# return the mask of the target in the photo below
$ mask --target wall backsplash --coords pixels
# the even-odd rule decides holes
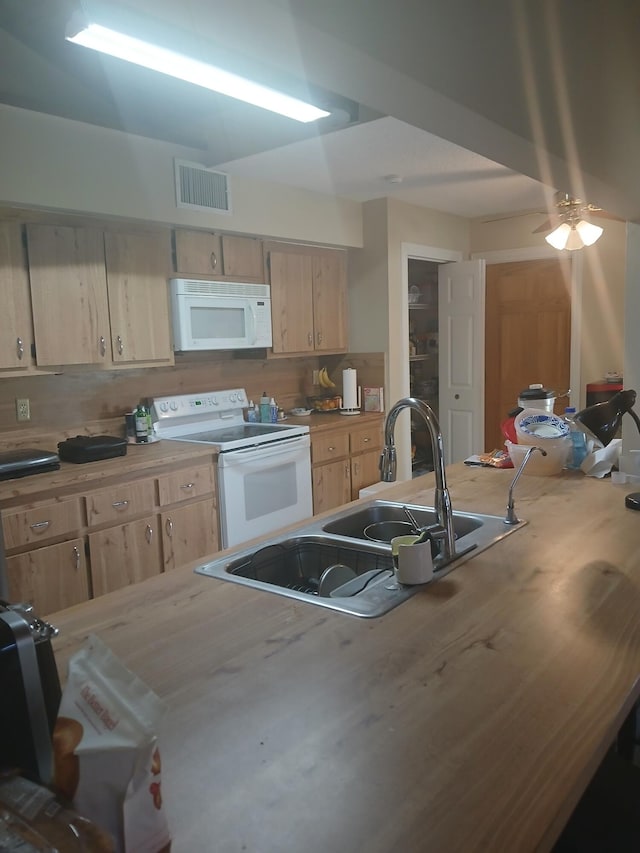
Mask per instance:
[[[249,397],[257,400],[264,390],[286,409],[305,404],[307,395],[314,393],[311,376],[314,369],[326,364],[338,385],[343,367],[356,367],[360,384],[382,384],[384,377],[384,355],[380,353],[262,359],[236,358],[229,352],[176,355],[176,365],[172,367],[134,370],[104,371],[71,369],[64,373],[0,379],[0,448],[51,443],[76,434],[123,434],[125,412],[132,410],[141,399],[173,394],[194,393],[240,387],[245,388]],[[32,419],[23,425],[16,422],[16,398],[29,398]]]

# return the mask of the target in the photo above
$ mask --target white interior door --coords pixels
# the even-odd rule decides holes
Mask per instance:
[[[458,462],[484,449],[484,322],[485,260],[477,260],[442,264],[438,270],[439,346],[439,411],[446,463]]]

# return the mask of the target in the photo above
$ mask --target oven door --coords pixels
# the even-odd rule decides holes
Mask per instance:
[[[222,452],[218,459],[218,483],[220,494],[221,535],[223,548],[235,546],[261,535],[269,534],[282,527],[310,517],[312,513],[312,496],[309,435],[304,435],[257,446]]]

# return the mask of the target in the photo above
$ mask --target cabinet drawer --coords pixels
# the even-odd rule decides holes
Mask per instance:
[[[2,517],[5,545],[7,550],[34,543],[79,530],[83,524],[80,499],[74,498],[69,500],[53,503],[34,509],[3,513]]]
[[[214,492],[214,480],[213,469],[211,464],[204,464],[188,468],[158,477],[159,499],[159,506],[166,506]]]
[[[154,479],[149,479],[113,487],[90,494],[86,497],[87,523],[90,527],[126,519],[153,509],[155,505],[155,483]]]
[[[312,438],[311,448],[313,465],[314,464],[340,458],[349,455],[349,434],[345,431],[344,433],[332,434],[320,436]]]
[[[350,435],[350,450],[351,454],[357,453],[382,447],[382,434],[380,425],[370,425],[372,426],[351,430]]]

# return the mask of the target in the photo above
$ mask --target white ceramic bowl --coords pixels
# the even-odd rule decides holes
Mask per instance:
[[[514,423],[518,444],[530,444],[545,443],[550,441],[561,442],[568,437],[570,429],[569,424],[559,417],[555,415],[529,409],[525,409],[516,416]]]
[[[560,473],[565,466],[568,453],[571,447],[568,439],[561,444],[537,443],[547,451],[546,457],[535,450],[531,455],[523,471],[523,475],[551,476]],[[515,468],[519,468],[527,451],[531,448],[532,445],[514,444],[507,439],[505,446]]]

